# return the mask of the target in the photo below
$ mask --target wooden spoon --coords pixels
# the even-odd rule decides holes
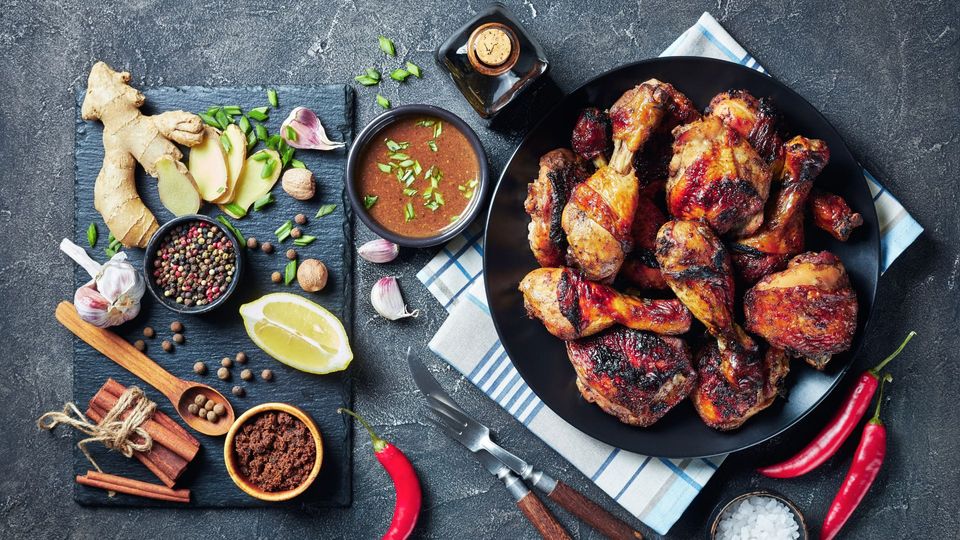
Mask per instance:
[[[201,433],[212,436],[225,435],[235,420],[235,413],[227,398],[211,387],[200,383],[190,382],[176,377],[113,332],[99,328],[81,319],[72,303],[63,300],[56,308],[56,318],[68,329],[81,339],[107,357],[148,383],[167,397],[188,426]],[[208,399],[225,406],[226,411],[215,423],[188,412],[188,407],[199,393]]]

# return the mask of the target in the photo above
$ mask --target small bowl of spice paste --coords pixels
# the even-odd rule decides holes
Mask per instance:
[[[224,446],[224,459],[229,475],[240,489],[253,497],[267,501],[283,501],[291,499],[303,493],[317,477],[322,463],[323,453],[322,438],[316,425],[307,413],[296,407],[281,403],[266,403],[251,408],[239,417],[227,433]]]
[[[200,314],[208,312],[222,305],[237,288],[243,264],[241,247],[238,239],[221,224],[207,216],[198,214],[178,217],[164,224],[151,239],[147,246],[144,261],[144,272],[147,278],[148,290],[163,306],[178,313],[189,314]]]

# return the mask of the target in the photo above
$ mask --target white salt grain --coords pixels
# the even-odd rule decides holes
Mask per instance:
[[[797,540],[800,536],[799,524],[791,511],[785,504],[771,497],[757,496],[752,496],[734,505],[725,511],[718,525],[716,535],[716,540]]]

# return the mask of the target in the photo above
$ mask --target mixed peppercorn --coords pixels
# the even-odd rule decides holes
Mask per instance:
[[[173,228],[162,241],[155,255],[153,277],[165,297],[187,307],[209,305],[225,293],[234,276],[237,255],[232,242],[221,229],[205,222],[198,221]]]

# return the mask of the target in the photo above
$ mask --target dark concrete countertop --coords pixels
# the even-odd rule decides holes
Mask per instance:
[[[0,537],[37,538],[191,537],[202,538],[378,537],[393,512],[393,492],[388,478],[373,458],[365,434],[356,432],[353,507],[308,513],[279,510],[216,511],[94,510],[73,503],[69,439],[39,433],[33,423],[37,415],[71,400],[70,336],[51,317],[56,302],[71,296],[71,268],[56,251],[58,240],[71,234],[72,213],[74,93],[98,58],[132,73],[135,86],[347,83],[366,66],[388,66],[377,47],[376,35],[392,36],[400,54],[424,67],[425,78],[404,85],[384,84],[382,90],[395,104],[429,102],[462,115],[480,133],[495,171],[501,170],[530,119],[517,116],[496,132],[486,128],[432,62],[432,49],[484,3],[424,1],[385,4],[368,0],[294,3],[211,0],[204,3],[123,1],[94,6],[80,0],[5,2],[0,31],[5,60],[0,68],[0,236],[0,294],[5,306],[0,323],[5,353],[0,412]],[[896,378],[884,414],[891,435],[888,458],[875,487],[847,526],[848,538],[945,538],[960,530],[957,488],[960,483],[960,428],[955,420],[960,279],[960,181],[960,108],[960,10],[954,2],[873,3],[721,1],[717,2],[550,2],[534,0],[509,3],[525,26],[540,40],[552,62],[552,77],[563,91],[620,63],[655,56],[708,9],[767,69],[818,107],[840,131],[856,156],[901,199],[927,232],[883,277],[865,346],[854,372],[873,364],[895,346],[910,328],[920,334],[893,370]],[[426,493],[417,536],[435,538],[535,538],[535,534],[498,483],[455,443],[420,420],[418,399],[400,353],[409,345],[424,346],[447,315],[414,276],[434,252],[406,250],[390,272],[400,275],[409,305],[421,309],[421,317],[394,325],[373,317],[364,293],[380,274],[368,266],[359,269],[355,378],[356,407],[375,420],[381,435],[401,447],[418,467]],[[703,538],[709,514],[717,504],[752,488],[774,488],[796,501],[816,529],[846,471],[856,438],[819,470],[797,481],[771,482],[751,472],[758,461],[787,455],[801,446],[828,418],[842,391],[786,436],[729,458],[667,537]],[[455,398],[489,422],[504,443],[635,523],[624,511],[519,424],[438,359],[426,359]],[[378,113],[374,90],[358,89],[358,129]],[[579,539],[599,536],[561,511],[562,523]],[[370,235],[358,224],[358,242]]]

